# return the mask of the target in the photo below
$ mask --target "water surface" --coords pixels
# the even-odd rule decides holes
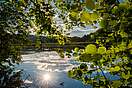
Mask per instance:
[[[42,52],[39,52],[33,53],[22,55],[22,60],[23,62],[19,65],[16,67],[19,69],[23,69],[22,79],[24,80],[25,84],[22,86],[29,88],[89,88],[91,87],[84,86],[80,81],[72,79],[67,76],[67,71],[79,65],[79,62],[73,60],[73,59],[65,57],[66,58],[62,58],[54,51],[46,51]]]

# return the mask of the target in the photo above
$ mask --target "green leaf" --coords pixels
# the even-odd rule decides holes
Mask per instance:
[[[118,45],[120,51],[124,51],[126,48],[126,42],[120,42],[122,43]]]
[[[106,20],[101,20],[99,23],[102,28],[106,27],[107,23],[106,25]]]
[[[88,13],[87,11],[83,11],[81,14],[81,18],[80,16],[81,20],[82,21],[86,22],[89,21],[96,21],[98,18],[99,17],[97,13],[93,12],[95,13]]]
[[[84,10],[81,14],[81,21],[82,21],[86,22],[90,20],[91,17],[89,13],[85,11]]]
[[[75,52],[79,52],[79,48],[77,46],[74,50]]]
[[[112,86],[115,88],[116,88],[120,87],[122,83],[121,82],[120,80],[115,80],[117,81],[113,81]]]
[[[120,69],[119,65],[118,67],[117,65],[114,69],[114,71],[119,71]]]
[[[58,3],[59,1],[59,3],[64,1],[62,0],[57,0]]]
[[[118,66],[114,66],[116,67],[112,67],[109,69],[111,73],[112,72],[120,71],[120,67]]]
[[[92,44],[90,44],[86,46],[85,51],[87,54],[96,54],[97,50],[96,46]]]
[[[70,16],[75,19],[79,18],[78,17],[78,13],[73,11],[71,13],[70,11]]]
[[[126,32],[122,31],[121,30],[120,34],[122,38],[125,37],[129,36],[128,35]]]
[[[121,50],[117,47],[115,47],[115,51],[116,53],[120,51]]]
[[[122,72],[122,78],[126,79],[126,80],[130,78],[131,74],[130,76],[130,71],[128,71],[128,74],[124,74],[126,73]]]
[[[94,12],[95,13],[91,13],[90,21],[91,19],[91,21],[95,21],[99,18],[98,14]]]
[[[73,71],[71,70],[69,71],[68,72],[68,77],[73,77]]]
[[[92,60],[90,59],[92,59],[90,54],[82,54],[81,56],[80,54],[79,60],[83,62],[88,62]]]
[[[116,6],[112,9],[112,13],[117,13],[118,11],[118,6]]]
[[[130,41],[128,45],[128,48],[132,48],[132,41]]]
[[[129,57],[123,56],[122,59],[127,60],[128,58]]]
[[[98,53],[101,54],[105,54],[106,52],[106,48],[104,47],[99,47],[98,49]]]
[[[114,68],[112,66],[109,70],[110,72],[114,72]]]
[[[86,6],[91,9],[94,9],[95,8],[95,4],[93,0],[86,0]]]

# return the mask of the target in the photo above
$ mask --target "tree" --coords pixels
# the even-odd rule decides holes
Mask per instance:
[[[88,62],[92,63],[91,66],[92,70],[87,69],[86,70],[87,66],[86,64],[85,66],[81,64],[78,68],[75,68],[69,72],[70,77],[83,81],[86,84],[90,84],[94,86],[95,87],[131,87],[132,77],[132,71],[131,67],[132,63],[131,56],[132,58],[132,46],[131,48],[132,41],[131,24],[132,26],[131,15],[131,10],[132,4],[131,0],[123,1],[125,2],[120,2],[117,0],[100,0],[94,1],[97,3],[95,3],[91,0],[86,0],[86,2],[82,3],[79,1],[75,3],[79,3],[75,5],[79,5],[83,7],[87,7],[88,4],[88,8],[93,9],[91,10],[86,12],[85,10],[81,10],[81,11],[76,8],[74,9],[70,8],[70,13],[75,19],[71,19],[75,21],[76,21],[76,19],[80,19],[77,21],[83,22],[84,22],[84,24],[90,23],[90,24],[94,25],[94,23],[99,23],[100,28],[96,32],[92,34],[91,38],[95,38],[96,40],[95,44],[90,44],[86,46],[86,47],[78,59],[84,62]],[[103,71],[106,71],[112,75],[117,75],[121,78],[118,80],[112,80],[105,75]],[[93,72],[97,72],[97,75],[93,77],[91,76]],[[81,13],[83,15],[81,16],[78,18]],[[102,72],[102,75],[98,74]],[[78,15],[77,17],[74,15]],[[74,6],[73,4],[71,7]]]
[[[19,63],[21,60],[21,50],[23,47],[24,46],[29,44],[28,37],[30,33],[30,29],[32,29],[38,33],[36,34],[41,34],[45,33],[52,34],[58,33],[60,32],[56,32],[55,28],[51,25],[53,13],[49,4],[42,0],[5,0],[2,2],[0,2],[0,87],[4,88],[13,87],[20,87],[21,83],[20,76],[21,71],[16,71],[16,68],[15,70],[14,65]],[[38,43],[37,41],[36,46],[38,46],[39,42]]]
[[[23,10],[17,10],[20,9],[15,6],[18,5],[13,2],[6,2],[8,3],[3,2],[1,3],[0,4],[0,81],[0,87],[12,87],[16,86],[16,87],[20,86],[20,79],[19,81],[20,72],[15,70],[13,66],[19,62],[21,61],[20,50],[23,45],[27,42],[27,37],[26,37],[28,33],[27,31],[28,20],[26,18],[26,14],[21,12]],[[17,31],[17,35],[16,33]],[[15,84],[16,83],[18,84]]]

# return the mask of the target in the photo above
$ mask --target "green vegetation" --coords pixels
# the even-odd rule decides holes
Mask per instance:
[[[16,71],[13,66],[21,61],[20,50],[24,44],[28,43],[27,42],[26,36],[28,35],[27,29],[28,21],[26,18],[26,14],[22,13],[21,10],[17,10],[20,9],[14,6],[18,5],[12,2],[13,3],[6,2],[8,3],[0,3],[0,81],[0,86],[1,88],[5,87],[6,88],[13,87],[17,86],[16,87],[20,86],[20,82],[19,78],[20,74],[20,71]],[[17,30],[18,34],[16,35],[15,31],[16,32]]]
[[[67,1],[61,0],[55,0],[56,8],[60,10],[57,13],[50,3],[53,0],[48,0],[47,4],[44,0],[4,0],[7,2],[0,2],[0,80],[3,79],[0,82],[0,87],[4,87],[8,88],[10,85],[20,87],[20,82],[19,77],[20,72],[16,72],[14,69],[14,64],[19,63],[21,60],[20,51],[22,47],[28,43],[27,37],[29,34],[31,29],[36,32],[36,36],[43,34],[57,39],[59,43],[63,45],[64,43],[68,41],[66,36],[63,35],[62,31],[59,31],[57,25],[53,19],[56,13],[63,21],[66,29],[68,30],[73,28],[73,26],[84,27],[88,25],[92,25],[94,29],[95,28],[99,28],[95,33],[91,33],[88,37],[87,41],[92,42],[94,41],[95,44],[90,44],[85,47],[85,49],[81,49],[77,48],[75,50],[75,55],[78,60],[84,62],[90,62],[92,70],[88,69],[87,64],[81,64],[79,67],[71,69],[68,73],[69,76],[75,79],[81,80],[85,84],[90,84],[94,87],[110,88],[127,87],[132,87],[132,67],[131,69],[132,63],[132,33],[131,29],[132,21],[132,14],[131,16],[132,8],[132,0],[124,0],[124,2],[120,2],[120,0],[65,0]],[[112,75],[118,75],[120,78],[120,80],[111,80],[105,76],[104,71],[108,72]],[[38,48],[40,44],[39,40],[35,43]],[[90,76],[94,72],[98,74],[94,77]],[[13,85],[16,81],[18,85]],[[101,71],[102,75],[98,75]],[[71,52],[68,49],[67,52]],[[81,52],[78,54],[77,52]],[[62,55],[63,58],[63,54]]]
[[[5,2],[0,2],[0,87],[3,88],[3,87],[6,88],[12,87],[13,88],[20,87],[21,82],[20,77],[20,75],[21,71],[16,71],[16,68],[15,70],[14,65],[20,63],[21,59],[21,55],[20,50],[26,45],[30,44],[30,41],[28,40],[28,36],[31,31],[31,29],[37,33],[36,35],[45,33],[54,34],[54,30],[56,30],[52,27],[51,26],[51,18],[53,15],[53,13],[49,4],[47,4],[42,0],[30,0],[5,0]],[[36,47],[38,47],[40,43],[38,40],[36,43]],[[43,6],[43,10],[42,8]],[[58,31],[57,33],[59,33]]]
[[[81,12],[79,11],[75,14],[79,13],[77,14],[83,13],[83,16],[80,16],[80,18],[79,22],[89,23],[93,25],[95,24],[93,23],[97,23],[99,24],[99,28],[96,32],[89,35],[90,39],[92,39],[91,41],[97,40],[94,42],[97,44],[91,44],[87,45],[83,53],[79,56],[79,60],[84,62],[88,62],[92,63],[91,66],[92,70],[86,69],[88,70],[84,70],[84,69],[79,67],[70,71],[69,70],[70,77],[83,81],[86,84],[90,84],[94,86],[95,87],[108,87],[112,88],[119,87],[132,87],[132,71],[131,67],[132,63],[131,57],[132,59],[132,49],[131,45],[132,39],[131,41],[132,35],[131,26],[129,25],[132,25],[132,21],[131,14],[132,3],[130,0],[122,2],[120,2],[117,0],[97,0],[97,1],[93,7],[92,3],[92,0],[86,0],[85,5],[89,4],[89,6],[93,10],[88,11],[87,13],[83,11]],[[120,80],[111,80],[104,75],[104,71],[108,72],[112,75],[118,75],[120,78]],[[94,77],[89,76],[94,72],[97,72],[97,75]],[[95,12],[98,17],[94,16],[92,18],[92,14],[95,14]],[[100,71],[103,75],[99,75]],[[95,17],[97,19],[91,19]],[[87,3],[87,2],[91,2],[91,3]]]

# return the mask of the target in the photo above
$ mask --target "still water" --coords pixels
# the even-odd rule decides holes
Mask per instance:
[[[19,65],[17,67],[18,69],[22,69],[23,70],[22,79],[24,81],[23,88],[90,88],[90,86],[86,86],[81,83],[80,81],[72,79],[67,76],[67,71],[79,65],[79,62],[75,61],[71,58],[66,58],[68,57],[62,58],[56,53],[58,52],[52,51],[45,51],[43,52],[39,52],[31,53],[23,55],[22,56],[22,60],[23,62]]]
[[[26,54],[22,55],[22,63],[16,66],[18,70],[24,70],[21,72],[23,72],[21,77],[24,82],[22,86],[22,88],[93,88],[89,85],[83,85],[80,81],[73,79],[69,78],[67,75],[68,70],[70,70],[74,67],[77,67],[81,62],[76,61],[72,58],[74,57],[69,58],[65,57],[66,58],[61,58],[58,54],[57,52],[53,51],[35,52],[32,51],[31,53],[28,51],[29,54]],[[104,74],[108,80],[118,80],[121,78],[117,75],[112,75],[109,73],[105,71],[103,71]],[[97,75],[97,72],[93,72],[91,76],[93,77]],[[88,69],[90,69],[90,63],[86,63],[88,64]],[[103,75],[101,71],[99,74],[102,75]],[[83,61],[82,63],[84,63]]]

